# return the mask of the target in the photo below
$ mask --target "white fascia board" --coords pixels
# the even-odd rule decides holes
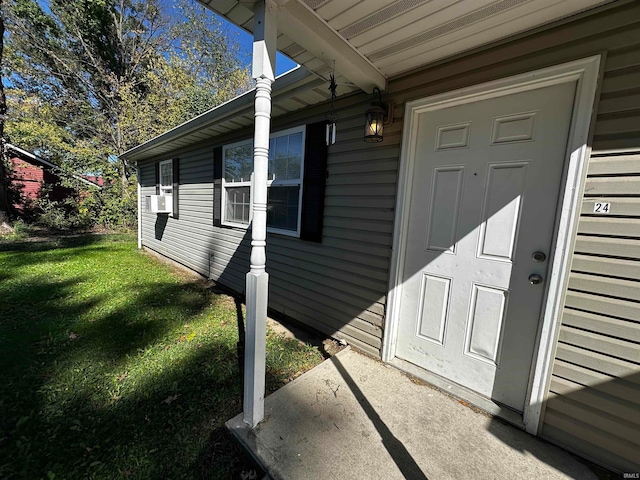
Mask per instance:
[[[63,172],[60,167],[34,154],[12,144],[7,143],[6,145],[7,149],[11,149],[15,152],[28,157],[49,167],[59,172]],[[81,177],[81,176],[75,174],[71,174],[73,178],[74,178],[90,186],[101,189],[103,188],[99,185]]]
[[[37,156],[34,154],[12,144],[6,143],[6,147],[18,153],[28,157],[54,169],[59,169],[58,166],[42,158]]]
[[[129,161],[136,161],[144,158],[145,153],[153,148],[170,142],[201,129],[221,122],[226,119],[239,114],[245,110],[253,108],[255,92],[255,87],[250,90],[241,94],[226,102],[191,119],[123,153],[120,157]],[[273,85],[274,97],[278,95],[282,89],[296,88],[298,83],[302,86],[311,77],[317,77],[300,67],[277,77]]]
[[[335,70],[366,92],[371,92],[375,86],[384,91],[387,86],[387,78],[367,58],[362,55],[337,32],[324,21],[311,9],[297,0],[290,0],[278,10],[278,31],[284,34],[313,55],[332,67],[335,60]]]

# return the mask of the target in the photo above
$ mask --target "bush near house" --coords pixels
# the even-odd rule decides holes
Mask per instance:
[[[224,429],[224,422],[241,411],[242,380],[237,357],[238,311],[232,297],[212,293],[204,282],[194,280],[139,252],[131,236],[109,235],[65,238],[44,242],[0,241],[0,369],[3,375],[0,392],[0,479],[29,478],[61,479],[242,478],[252,467]],[[268,337],[267,374],[268,389],[272,391],[323,360],[318,350],[270,332]]]
[[[22,207],[15,216],[28,224],[55,232],[67,232],[92,230],[97,228],[115,232],[126,232],[133,231],[137,225],[137,199],[136,184],[130,185],[125,189],[119,184],[106,183],[101,190],[75,190],[69,185],[70,194],[66,198],[56,199],[48,194],[52,186],[44,184],[37,197],[22,200]]]

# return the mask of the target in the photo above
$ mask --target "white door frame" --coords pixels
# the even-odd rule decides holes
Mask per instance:
[[[382,360],[389,363],[395,358],[403,273],[412,183],[411,178],[415,156],[414,147],[418,132],[417,115],[463,104],[531,90],[567,82],[577,82],[576,91],[561,186],[562,195],[559,200],[546,294],[543,304],[523,415],[523,423],[526,431],[535,435],[538,431],[553,358],[555,336],[560,318],[564,292],[568,281],[570,251],[579,219],[581,191],[586,173],[585,168],[590,150],[588,139],[599,75],[600,55],[591,57],[413,101],[406,103],[395,218],[388,301],[388,311],[382,351]]]

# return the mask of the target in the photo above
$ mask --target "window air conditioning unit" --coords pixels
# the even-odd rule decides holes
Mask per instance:
[[[171,214],[173,205],[173,199],[171,195],[150,195],[150,207],[151,213],[166,213]]]

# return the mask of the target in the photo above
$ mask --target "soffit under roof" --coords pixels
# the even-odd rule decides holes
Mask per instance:
[[[252,126],[254,122],[254,108],[255,88],[188,121],[120,155],[128,161],[140,161],[150,158],[158,159],[180,148],[187,148],[204,141],[208,141],[217,137],[239,129]],[[277,117],[330,99],[330,93],[324,81],[316,76],[306,71],[301,67],[277,78],[273,86],[273,93],[272,116]]]
[[[348,50],[370,66],[365,68],[370,77],[374,69],[387,79],[440,60],[569,16],[607,2],[602,0],[269,0],[279,5],[279,12],[277,49],[327,82],[334,62]],[[249,32],[253,31],[253,11],[255,0],[197,0],[202,4]],[[340,95],[356,88],[369,90],[381,82],[367,83],[353,73],[353,57],[346,56],[336,70]],[[294,17],[307,25],[307,31],[294,23]],[[326,40],[326,45],[318,45],[318,36]]]
[[[571,15],[610,1],[593,0],[309,0],[276,0],[291,11],[300,12],[301,7],[314,17],[316,27],[323,26],[322,35],[333,35],[350,53],[344,53],[343,60],[348,60],[350,55],[356,55],[387,79],[411,70]],[[324,56],[324,45],[312,45],[313,53],[301,46],[308,38],[300,38],[300,29],[288,29],[296,35],[297,43],[284,33],[280,24],[277,49],[305,67],[279,77],[274,85],[273,115],[277,116],[328,100],[330,96],[328,84],[333,62]],[[254,91],[252,90],[231,101],[199,116],[123,154],[126,159],[136,161],[164,155],[174,150],[192,145],[252,124]],[[253,7],[256,0],[197,0],[209,8],[251,33],[253,27]],[[374,84],[360,86],[352,82],[354,65],[346,65],[343,73],[337,68],[336,75],[339,96],[361,89],[369,91]],[[291,18],[290,14],[278,18]]]

